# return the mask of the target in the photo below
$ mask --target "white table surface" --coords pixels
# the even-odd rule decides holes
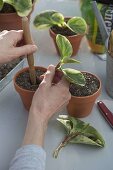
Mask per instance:
[[[66,110],[56,114],[50,121],[48,127],[45,140],[45,149],[47,153],[47,157],[46,170],[108,170],[112,170],[113,152],[113,131],[107,123],[99,112],[96,103],[95,104],[92,111],[90,115],[82,120],[90,123],[96,128],[97,128],[104,138],[107,145],[103,148],[99,148],[90,146],[75,144],[70,144],[60,151],[59,158],[55,159],[52,156],[53,151],[64,137],[65,131],[60,124],[56,121],[56,117],[60,114],[67,114]],[[21,101],[19,96],[14,89],[12,81],[0,94],[0,170],[8,170],[9,164],[16,151],[21,145],[23,138],[27,121],[28,115],[27,111],[24,108]],[[34,40],[37,45],[38,45],[39,49],[35,56],[35,61],[36,65],[41,65],[46,67],[50,64],[56,64],[58,61],[58,57],[56,53],[55,48],[51,39],[49,36],[48,30],[38,31],[32,26],[32,21],[37,12],[42,11],[46,9],[53,9],[57,10],[61,12],[66,16],[73,16],[77,15],[80,16],[79,3],[77,0],[73,1],[69,0],[65,1],[47,0],[40,0],[36,5],[33,13],[31,19],[31,29]],[[80,60],[82,64],[76,65],[71,65],[72,68],[76,68],[80,70],[88,71],[94,73],[99,76],[102,81],[102,93],[98,99],[103,100],[112,111],[113,109],[113,99],[109,97],[106,93],[105,89],[106,75],[106,62],[101,60],[96,56],[91,53],[88,47],[86,39],[84,38],[81,44],[79,52],[76,58]]]

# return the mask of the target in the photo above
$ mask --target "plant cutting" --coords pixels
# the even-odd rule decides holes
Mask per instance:
[[[56,79],[57,81],[56,76],[59,80],[59,76],[64,75],[66,79],[70,82],[70,86],[69,88],[71,95],[71,100],[70,100],[68,105],[67,106],[67,110],[70,115],[76,117],[84,117],[88,116],[91,113],[94,103],[96,99],[99,95],[101,91],[101,82],[99,78],[95,75],[86,71],[81,73],[80,71],[73,69],[67,68],[63,68],[63,65],[67,63],[78,63],[80,62],[72,58],[70,58],[73,50],[71,44],[68,39],[64,36],[60,35],[57,35],[56,40],[56,41],[59,51],[61,57],[60,58],[60,62],[57,64],[56,69],[56,73],[54,82]],[[59,73],[60,70],[60,75]]]
[[[56,11],[52,10],[49,10],[42,12],[35,17],[34,22],[34,26],[38,29],[50,28],[49,30],[50,34],[54,41],[56,48],[59,54],[59,50],[58,47],[56,43],[56,35],[59,34],[66,36],[66,37],[70,42],[73,48],[73,51],[72,56],[77,54],[81,41],[83,37],[87,32],[87,25],[84,19],[80,17],[66,17],[66,18],[60,13]]]
[[[22,26],[21,17],[28,16],[29,19],[31,13],[33,9],[33,7],[35,0],[0,0],[0,31],[5,30],[9,30],[14,29],[12,30],[16,29],[17,30],[22,29]]]
[[[78,119],[76,119],[73,117],[65,115],[58,115],[60,116],[56,119],[65,127],[67,133],[64,139],[56,149],[53,154],[53,157],[56,158],[58,157],[59,151],[69,143],[82,144],[91,145],[99,147],[103,147],[105,146],[105,142],[103,138],[99,132],[93,127],[88,123],[86,123]]]

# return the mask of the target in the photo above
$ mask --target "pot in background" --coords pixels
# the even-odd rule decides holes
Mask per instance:
[[[87,73],[92,75],[94,76],[99,80],[99,84],[100,84],[98,89],[94,94],[87,96],[77,97],[79,96],[74,96],[72,95],[68,105],[67,106],[67,110],[69,115],[74,116],[72,117],[80,118],[88,116],[91,112],[93,108],[93,106],[95,102],[95,101],[100,94],[101,92],[101,82],[99,78],[95,75],[91,73]]]
[[[29,111],[32,101],[33,96],[35,92],[35,91],[28,90],[21,87],[16,83],[16,78],[22,73],[30,69],[28,68],[30,67],[25,67],[27,68],[24,68],[16,73],[13,79],[14,86],[16,91],[18,92],[20,96],[24,106],[26,109],[27,110]],[[41,70],[45,72],[48,70],[44,67],[36,66],[35,66],[35,69],[37,70]]]
[[[70,42],[72,46],[73,50],[72,56],[75,56],[78,52],[82,38],[85,36],[83,35],[73,35],[71,36],[65,36]],[[53,32],[51,28],[50,27],[49,32],[51,37],[52,37],[54,44],[56,48],[56,50],[59,56],[59,52],[56,42],[56,38],[57,34]]]

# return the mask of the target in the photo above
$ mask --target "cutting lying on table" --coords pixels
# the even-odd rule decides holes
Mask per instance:
[[[60,144],[55,150],[52,157],[57,158],[59,151],[69,143],[75,143],[86,144],[93,145],[101,147],[104,147],[105,143],[104,139],[103,138],[99,132],[93,127],[88,123],[86,123],[78,119],[76,119],[73,117],[65,115],[59,115],[59,118],[56,119],[60,122],[61,122],[62,125],[66,128],[67,134],[64,139]]]

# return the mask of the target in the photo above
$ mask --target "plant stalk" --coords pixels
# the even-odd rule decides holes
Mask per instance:
[[[22,26],[24,34],[24,39],[26,44],[33,44],[33,43],[30,31],[28,19],[27,17],[23,17],[22,20]],[[29,54],[28,56],[27,54],[27,59],[29,67],[29,71],[31,83],[34,85],[36,84],[36,74],[34,64],[34,59],[33,54]]]
[[[76,133],[72,133],[66,136],[64,139],[55,150],[53,153],[53,157],[56,158],[57,158],[60,150],[67,145],[70,141],[71,140],[80,134],[80,132],[74,132]]]

